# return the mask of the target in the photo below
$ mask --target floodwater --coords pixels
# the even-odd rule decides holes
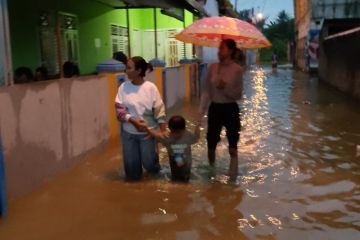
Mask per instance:
[[[150,239],[319,239],[360,239],[360,158],[356,156],[356,145],[360,145],[360,103],[349,99],[331,88],[318,83],[316,78],[288,69],[283,69],[273,72],[268,68],[258,68],[247,71],[245,78],[245,96],[241,103],[242,129],[239,150],[240,175],[236,183],[229,183],[226,175],[229,161],[225,139],[219,144],[215,172],[208,167],[206,153],[205,130],[199,143],[194,146],[193,176],[190,184],[174,184],[169,181],[169,170],[164,149],[160,149],[163,168],[161,176],[155,179],[148,176],[139,183],[125,183],[116,172],[121,164],[120,148],[116,142],[108,145],[103,151],[92,154],[79,165],[65,174],[49,181],[25,197],[11,201],[8,216],[0,220],[0,239]],[[188,124],[191,128],[197,107],[197,100],[177,110],[189,118]]]

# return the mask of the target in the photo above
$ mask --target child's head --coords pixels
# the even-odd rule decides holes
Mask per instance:
[[[172,134],[181,135],[182,133],[186,128],[186,122],[184,118],[181,116],[177,115],[172,117],[171,117],[168,123],[168,126]]]

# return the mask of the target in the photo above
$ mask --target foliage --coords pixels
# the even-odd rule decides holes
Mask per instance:
[[[278,15],[275,21],[271,21],[267,24],[263,30],[264,35],[271,41],[272,47],[267,49],[263,49],[260,51],[261,57],[261,61],[270,61],[272,53],[275,52],[278,57],[279,61],[287,61],[287,51],[288,43],[294,41],[295,36],[294,29],[294,19],[289,17],[289,16],[285,11],[281,11]]]

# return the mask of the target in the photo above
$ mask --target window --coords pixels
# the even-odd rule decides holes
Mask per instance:
[[[127,55],[129,55],[128,50],[129,44],[128,39],[129,41],[128,34],[128,28],[113,24],[111,26],[111,38],[112,54],[116,52],[121,51]]]
[[[52,12],[47,12],[45,11],[40,14],[39,25],[40,57],[41,55],[41,65],[47,69],[49,76],[53,77],[59,74],[63,63],[67,61],[70,61],[77,64],[79,63],[78,42],[78,34],[77,19],[76,15],[65,13],[60,13],[56,14]],[[61,46],[60,52],[61,54],[61,59],[59,56],[59,46]],[[58,31],[60,32],[59,40],[57,35]],[[62,62],[60,65],[59,63],[60,58]],[[57,27],[60,27],[59,31]]]
[[[40,16],[39,25],[40,52],[41,60],[41,65],[47,69],[49,75],[52,76],[59,74],[59,70],[58,55],[57,51],[58,47],[56,36],[56,22],[54,14],[49,12],[42,12]]]
[[[74,63],[78,64],[79,60],[78,47],[78,28],[77,19],[76,15],[69,14],[65,13],[59,13],[59,17],[61,29],[61,38],[63,47],[62,48],[62,58],[63,62],[70,61]]]
[[[180,31],[177,29],[171,29],[167,31],[167,62],[168,66],[172,67],[173,66],[177,66],[179,65],[179,61],[180,59],[185,57],[185,52],[184,43],[175,39],[175,35]]]

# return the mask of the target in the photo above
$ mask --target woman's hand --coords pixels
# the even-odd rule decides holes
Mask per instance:
[[[222,90],[225,88],[226,84],[226,82],[221,78],[218,83],[216,87],[217,89]]]
[[[147,129],[148,127],[145,121],[140,119],[131,118],[130,117],[129,122],[132,123],[139,132],[147,132]]]
[[[159,126],[161,132],[166,132],[166,127],[167,127],[166,123],[160,123]]]

